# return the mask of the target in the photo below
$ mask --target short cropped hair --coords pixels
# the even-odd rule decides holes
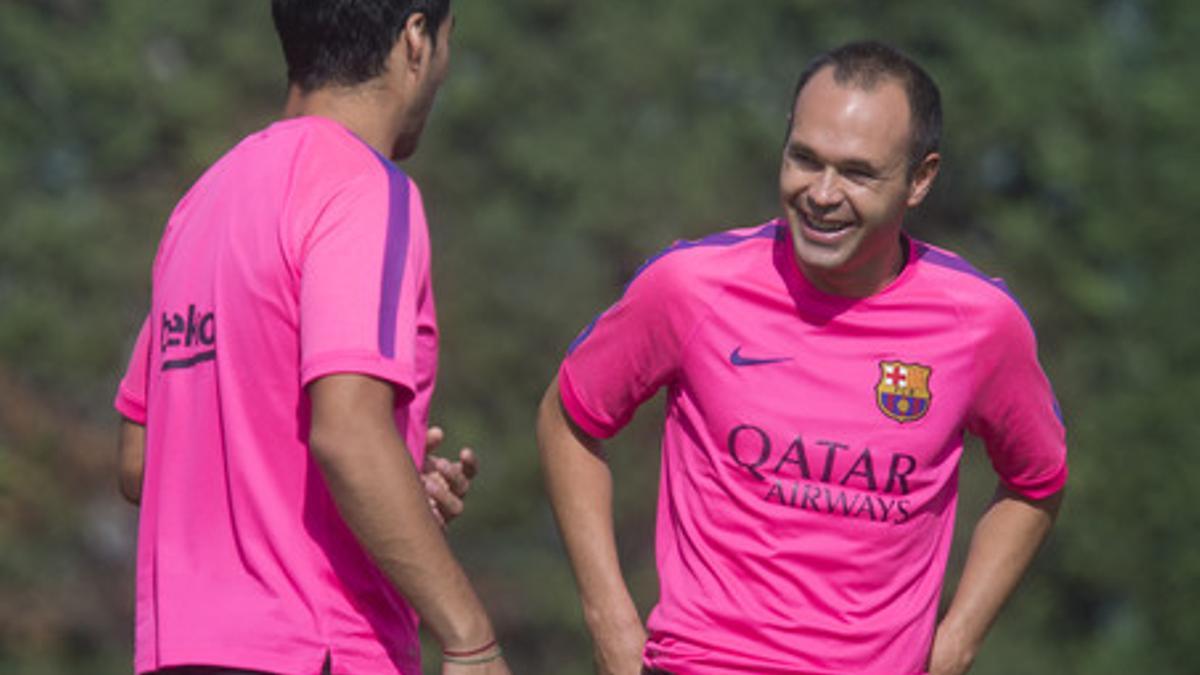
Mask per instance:
[[[331,85],[352,86],[371,80],[384,72],[387,59],[409,18],[417,13],[425,15],[427,31],[435,40],[438,30],[449,14],[451,0],[272,0],[272,14],[285,58],[289,83],[307,92]]]
[[[793,95],[793,104],[808,81],[818,72],[828,66],[832,66],[835,82],[870,90],[888,79],[897,81],[905,91],[908,100],[912,127],[909,151],[909,173],[910,177],[928,154],[938,151],[942,128],[942,110],[939,90],[935,82],[921,66],[895,48],[877,41],[860,41],[843,45],[822,54],[810,61],[800,75]]]

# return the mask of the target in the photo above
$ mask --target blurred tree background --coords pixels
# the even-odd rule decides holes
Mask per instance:
[[[638,263],[673,240],[774,218],[779,150],[795,77],[808,57],[847,39],[873,37],[895,43],[922,61],[942,86],[947,118],[943,170],[930,201],[909,218],[914,234],[960,251],[987,272],[1007,278],[1038,326],[1042,356],[1067,415],[1073,478],[1059,526],[982,652],[974,673],[1200,673],[1194,642],[1200,634],[1200,470],[1196,465],[1200,434],[1200,325],[1188,299],[1200,297],[1195,179],[1200,158],[1200,62],[1193,43],[1200,31],[1200,5],[1184,0],[982,0],[970,3],[659,0],[459,2],[452,71],[416,159],[404,167],[421,183],[430,213],[444,345],[436,419],[448,429],[449,444],[476,446],[484,464],[466,517],[453,526],[452,540],[492,609],[516,673],[590,673],[590,649],[567,566],[540,485],[531,430],[536,403],[569,339],[616,296]],[[129,673],[132,626],[132,565],[136,512],[116,498],[112,394],[148,297],[148,270],[162,225],[176,199],[213,159],[279,113],[284,93],[283,68],[265,1],[5,0],[0,10],[0,673]],[[612,447],[622,559],[643,613],[655,602],[651,517],[657,478],[656,411],[646,411]],[[965,533],[990,494],[993,481],[977,447],[966,460],[955,563],[961,562]]]

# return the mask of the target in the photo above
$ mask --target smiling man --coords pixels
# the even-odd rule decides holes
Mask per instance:
[[[576,577],[601,673],[945,674],[966,672],[990,626],[1052,525],[1067,476],[1065,434],[1052,390],[1038,362],[1032,327],[1001,281],[980,274],[960,257],[914,239],[902,230],[906,213],[925,199],[939,170],[940,96],[931,78],[907,57],[879,43],[853,43],[820,56],[800,75],[780,172],[781,219],[673,245],[643,265],[618,302],[576,338],[541,404],[537,431],[547,487]],[[600,440],[618,432],[642,403],[663,387],[668,392],[657,525],[660,600],[643,627],[619,569],[611,516],[611,481]],[[949,610],[939,623],[936,612],[953,531],[959,464],[965,431],[982,437],[999,480],[994,500],[976,525],[967,563]]]

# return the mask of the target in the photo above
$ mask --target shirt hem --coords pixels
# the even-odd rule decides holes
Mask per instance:
[[[297,675],[317,675],[322,672],[329,649],[322,648],[311,656],[297,657],[295,651],[289,651],[285,656],[274,651],[240,650],[224,646],[215,649],[199,648],[173,651],[169,656],[160,656],[156,659],[148,656],[135,660],[135,673],[141,675],[165,668],[185,666],[208,666],[269,672],[293,673]]]
[[[564,409],[572,421],[584,431],[594,438],[603,439],[613,436],[617,430],[608,428],[597,422],[579,398],[571,381],[564,362],[560,369],[558,378],[560,398]]]
[[[123,416],[131,421],[144,426],[147,420],[147,412],[146,405],[123,388],[119,388],[116,396],[113,402],[113,407]]]
[[[1054,475],[1048,480],[1040,481],[1033,485],[1025,486],[1016,484],[1006,479],[1001,479],[1005,486],[1024,497],[1033,500],[1041,500],[1052,496],[1064,489],[1069,473],[1068,465],[1064,463]]]
[[[412,396],[416,389],[412,375],[394,361],[385,358],[377,354],[366,352],[343,352],[324,355],[308,359],[301,369],[301,388],[306,386],[317,379],[331,374],[358,374],[370,376],[387,381],[405,390],[408,395]]]

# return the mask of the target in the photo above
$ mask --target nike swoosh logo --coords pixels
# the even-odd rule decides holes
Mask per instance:
[[[793,357],[757,358],[742,356],[740,345],[731,352],[729,359],[734,366],[752,366],[761,365],[791,361]]]

